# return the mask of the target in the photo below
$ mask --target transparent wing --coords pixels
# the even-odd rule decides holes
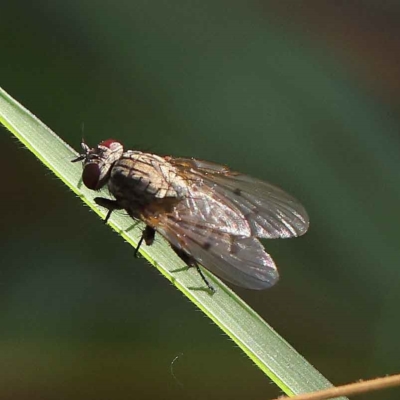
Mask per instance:
[[[265,182],[231,171],[227,168],[213,163],[191,159],[176,159],[167,157],[166,160],[178,169],[178,174],[189,184],[182,188],[174,187],[180,198],[169,212],[162,208],[159,213],[151,210],[151,214],[144,214],[142,219],[166,238],[176,249],[184,251],[202,265],[220,277],[236,285],[252,289],[264,289],[273,285],[279,277],[276,266],[257,238],[286,238],[298,236],[305,233],[309,226],[308,216],[303,206],[294,198],[282,190]]]
[[[167,215],[161,215],[156,229],[161,234],[176,248],[184,251],[191,256],[201,265],[223,279],[236,285],[250,289],[265,289],[275,284],[279,277],[277,269],[271,257],[267,254],[259,241],[253,237],[246,237],[234,236],[217,231],[201,229],[197,226],[193,226]]]
[[[214,214],[212,219],[208,214],[203,220],[212,224],[214,229],[234,235],[251,236],[263,238],[288,238],[302,235],[307,231],[309,224],[309,219],[306,211],[299,201],[279,188],[263,181],[231,171],[226,167],[216,164],[195,159],[171,158],[169,162],[177,167],[185,178],[193,181],[192,187],[193,193],[192,199],[188,198],[192,208],[199,210],[204,209],[210,214]],[[201,194],[207,193],[207,199]],[[213,202],[217,204],[217,208]]]

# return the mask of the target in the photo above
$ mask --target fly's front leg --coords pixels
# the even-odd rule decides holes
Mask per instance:
[[[113,211],[124,209],[119,204],[117,200],[108,199],[99,197],[96,197],[94,200],[96,204],[108,210],[108,212],[104,221],[105,225],[107,223]]]

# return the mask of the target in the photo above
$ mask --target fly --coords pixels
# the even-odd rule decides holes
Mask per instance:
[[[257,238],[289,238],[303,235],[308,229],[309,219],[306,211],[299,201],[276,186],[231,170],[226,167],[211,162],[189,158],[164,157],[134,150],[125,150],[119,141],[108,139],[93,148],[81,143],[83,153],[71,162],[83,161],[82,181],[90,190],[98,190],[107,185],[113,199],[96,197],[94,202],[108,210],[106,223],[114,210],[125,210],[133,219],[143,221],[146,226],[137,248],[136,253],[143,241],[149,246],[153,243],[156,231],[170,243],[172,248],[187,265],[196,267],[208,288],[214,291],[200,269],[200,265],[235,285],[251,289],[265,289],[275,284],[279,277],[275,263]]]

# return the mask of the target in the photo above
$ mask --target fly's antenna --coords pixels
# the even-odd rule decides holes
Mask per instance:
[[[83,120],[81,123],[81,124],[82,140],[81,138],[82,143],[85,143],[85,137],[84,139],[85,133],[85,124]]]

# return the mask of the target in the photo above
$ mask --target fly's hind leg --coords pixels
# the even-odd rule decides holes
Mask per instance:
[[[155,235],[155,231],[152,227],[148,226],[146,226],[144,230],[136,248],[134,254],[135,257],[138,257],[138,252],[144,240],[144,241],[148,247],[149,246],[153,244]]]
[[[195,267],[197,271],[206,285],[209,290],[213,293],[217,292],[216,291],[212,285],[209,282],[203,273],[199,265],[195,259],[184,251],[173,246],[171,246],[172,248],[176,253],[188,266],[189,267]]]

